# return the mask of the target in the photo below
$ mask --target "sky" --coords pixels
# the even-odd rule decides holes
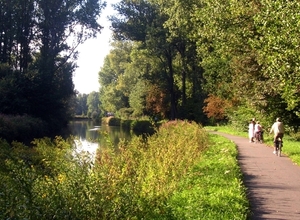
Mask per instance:
[[[77,62],[78,66],[73,77],[73,82],[77,91],[82,94],[88,94],[94,91],[98,92],[100,87],[98,80],[98,73],[102,67],[105,56],[109,54],[110,48],[111,32],[109,29],[110,23],[107,18],[107,16],[111,15],[115,12],[110,5],[116,3],[120,0],[107,0],[107,7],[103,11],[99,20],[100,25],[105,27],[101,32],[96,38],[90,39],[78,47],[79,54]]]

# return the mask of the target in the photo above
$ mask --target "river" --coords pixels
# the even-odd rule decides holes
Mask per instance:
[[[125,129],[118,126],[101,126],[99,122],[97,122],[90,120],[74,120],[69,123],[69,133],[75,137],[76,137],[76,152],[80,154],[89,155],[90,159],[94,161],[97,149],[100,147],[106,147],[110,144],[117,146],[120,140],[130,140],[131,136],[130,131]]]

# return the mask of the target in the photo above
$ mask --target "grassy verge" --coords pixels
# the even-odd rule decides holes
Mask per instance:
[[[235,144],[223,137],[215,135],[210,135],[211,145],[207,151],[205,151],[201,159],[182,182],[180,188],[170,200],[174,212],[177,219],[247,219],[249,204],[246,198],[245,189],[241,181],[242,175],[236,159],[237,155],[237,150]]]
[[[237,162],[237,149],[233,143],[222,137],[209,134],[195,123],[178,121],[164,124],[160,127],[159,131],[146,140],[141,138],[134,138],[128,143],[120,143],[117,153],[113,148],[101,149],[97,159],[97,163],[92,166],[79,155],[70,154],[72,147],[71,143],[60,138],[53,140],[46,139],[34,140],[35,147],[29,149],[23,145],[16,142],[12,148],[5,142],[0,140],[0,166],[0,219],[85,219],[89,220],[100,219],[157,219],[161,220],[198,219],[247,219],[249,205],[245,193],[245,189],[242,183],[242,175]]]
[[[290,158],[295,164],[300,165],[300,161],[299,134],[291,134],[289,135],[285,134],[284,138],[284,142],[282,150],[284,154]],[[217,131],[226,133],[240,136],[244,137],[248,137],[248,136],[247,132],[243,132],[234,130],[232,127],[228,126],[220,126],[216,127],[208,126],[204,128],[207,130]],[[265,132],[264,137],[264,142],[267,146],[272,147],[273,147],[273,136]]]

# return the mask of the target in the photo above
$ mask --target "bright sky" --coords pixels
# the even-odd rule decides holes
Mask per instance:
[[[103,64],[105,56],[109,53],[110,49],[111,32],[109,29],[110,23],[107,18],[107,16],[111,15],[115,12],[110,5],[116,3],[120,0],[107,0],[107,6],[102,13],[100,19],[100,24],[105,27],[103,28],[101,34],[98,34],[97,38],[87,40],[84,44],[80,45],[78,49],[79,53],[77,62],[78,68],[77,68],[73,77],[73,80],[76,90],[83,94],[83,93],[88,94],[94,91],[98,92],[100,87],[98,80],[98,73]]]

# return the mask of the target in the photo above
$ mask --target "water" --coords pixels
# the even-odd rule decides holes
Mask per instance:
[[[115,146],[122,140],[130,140],[131,136],[130,131],[120,127],[116,126],[101,126],[99,122],[95,122],[91,120],[75,120],[70,122],[69,127],[70,135],[76,136],[76,147],[75,152],[89,157],[93,161],[94,161],[96,154],[97,149],[100,147],[106,147],[111,144]]]

